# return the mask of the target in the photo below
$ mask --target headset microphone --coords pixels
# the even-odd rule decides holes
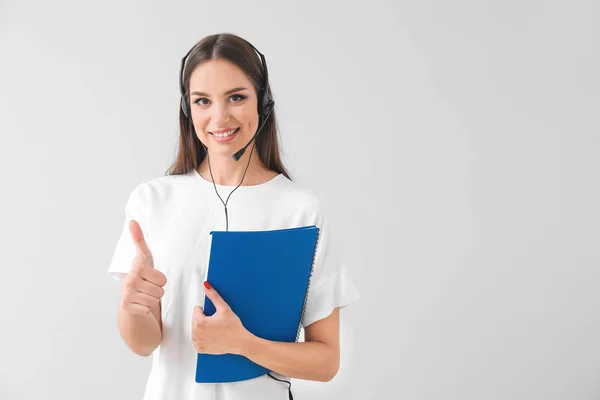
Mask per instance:
[[[260,133],[268,118],[273,109],[274,102],[270,99],[269,102],[265,108],[266,112],[262,117],[262,122],[258,130],[247,144],[246,146],[245,146],[237,152],[233,154],[232,158],[236,161],[238,161],[245,152],[247,148],[258,135]]]

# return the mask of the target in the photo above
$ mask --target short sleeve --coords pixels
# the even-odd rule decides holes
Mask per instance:
[[[322,210],[317,210],[314,224],[319,228],[319,233],[313,268],[313,273],[311,277],[305,311],[302,320],[302,326],[305,328],[316,321],[328,317],[338,307],[342,308],[359,299],[359,293],[350,272],[344,263],[338,247],[336,247],[337,240],[331,231],[328,220],[324,216]]]
[[[125,216],[123,226],[111,259],[107,274],[116,280],[120,280],[128,273],[132,266],[132,261],[136,254],[135,246],[129,230],[129,221],[133,219],[136,220],[144,233],[145,222],[142,210],[142,202],[139,193],[140,186],[138,185],[130,194],[125,206]]]

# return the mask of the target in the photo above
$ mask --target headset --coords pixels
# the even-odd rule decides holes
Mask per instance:
[[[265,123],[268,119],[274,108],[274,102],[268,92],[268,71],[266,61],[264,55],[254,46],[249,42],[242,38],[246,43],[254,49],[261,59],[262,67],[264,75],[264,80],[263,85],[259,88],[258,99],[259,128],[247,144],[241,149],[231,156],[237,162],[245,152],[247,148],[258,135],[261,131]],[[181,64],[179,80],[181,99],[180,105],[184,115],[192,122],[190,105],[187,100],[185,93],[183,78],[185,63],[189,55],[195,46],[194,45],[181,60]],[[288,383],[288,388],[289,400],[294,400],[291,390],[291,381],[283,380],[277,378],[268,373],[268,376],[278,381]],[[250,162],[251,152],[246,170],[239,185],[231,192],[229,196],[241,185]],[[227,225],[226,231],[228,228],[227,203],[230,197],[224,202]],[[213,180],[213,184],[219,198],[223,201],[219,195]],[[201,143],[205,149],[208,157],[208,149]],[[209,170],[210,168],[210,158],[209,160]]]

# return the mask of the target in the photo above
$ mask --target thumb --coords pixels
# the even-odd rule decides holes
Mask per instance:
[[[147,245],[146,241],[145,241],[143,233],[137,221],[132,219],[129,223],[129,229],[133,240],[135,244],[136,248],[137,255],[143,255],[148,257],[152,256],[151,252]]]
[[[206,317],[201,306],[197,305],[196,305],[193,310],[193,319],[194,321],[198,321]]]
[[[204,290],[207,296],[213,303],[215,307],[216,311],[224,310],[229,308],[229,306],[217,291],[214,287],[212,287],[208,281],[204,281]]]

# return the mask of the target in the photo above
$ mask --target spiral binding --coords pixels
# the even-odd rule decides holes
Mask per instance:
[[[306,305],[310,288],[310,285],[314,269],[314,267],[319,240],[320,233],[320,229],[317,229],[317,236],[314,249],[313,256],[313,260],[311,264],[311,268],[304,297],[303,304],[299,321],[298,325],[296,338],[295,340],[297,343],[299,336],[302,325],[303,317],[304,319]]]

